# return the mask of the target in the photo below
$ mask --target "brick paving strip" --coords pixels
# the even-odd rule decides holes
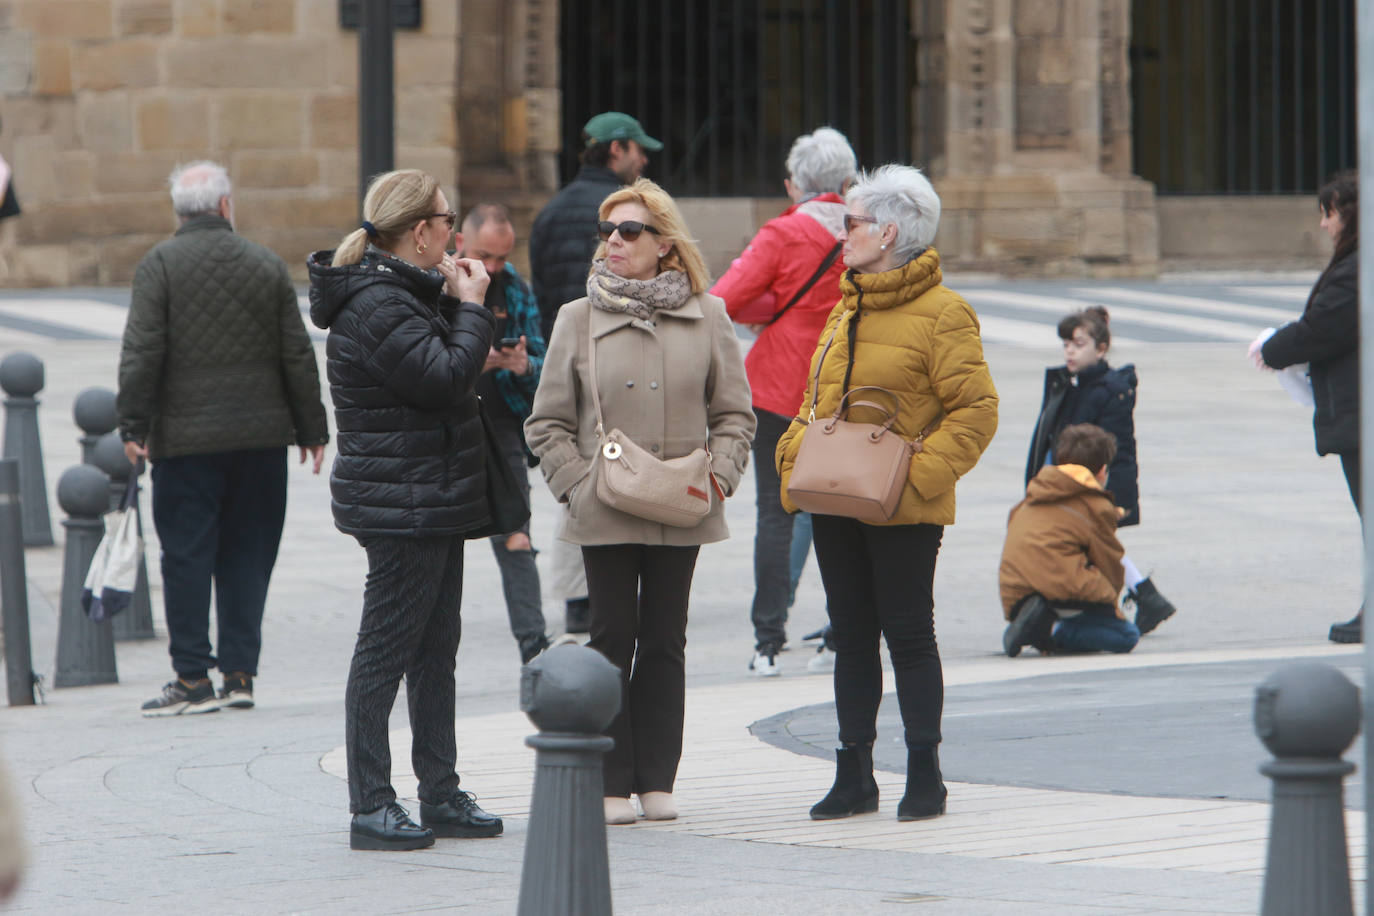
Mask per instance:
[[[673,822],[644,822],[612,830],[664,831],[701,837],[800,846],[938,854],[1042,863],[1263,875],[1270,805],[1256,802],[1136,796],[950,782],[949,814],[925,823],[897,824],[894,810],[904,785],[901,775],[878,772],[882,803],[879,813],[830,822],[811,822],[806,811],[828,788],[834,765],[769,745],[751,734],[748,726],[783,710],[832,700],[829,677],[800,677],[689,688],[682,763],[676,790],[683,816]],[[515,712],[460,719],[459,734],[469,737],[459,749],[464,785],[480,793],[482,806],[508,817],[527,818],[535,755],[522,742],[534,730],[523,714]],[[1265,659],[1318,658],[1351,654],[1349,647],[1317,646],[1302,648],[1192,652],[1116,657],[1094,656],[1052,659],[1039,674]],[[946,686],[1012,680],[1030,675],[1025,665],[1010,665],[1001,660],[947,667]],[[396,788],[403,797],[415,797],[414,775],[399,770],[409,758],[409,730],[391,732]],[[1365,853],[1363,812],[1347,811],[1352,878],[1363,880]],[[321,768],[342,779],[346,773],[342,747],[323,756]],[[1256,764],[1264,757],[1256,741]]]

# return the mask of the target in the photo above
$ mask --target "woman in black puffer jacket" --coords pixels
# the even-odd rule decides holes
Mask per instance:
[[[1299,363],[1309,363],[1309,377],[1313,391],[1315,444],[1318,455],[1339,454],[1349,491],[1359,513],[1361,485],[1360,474],[1359,298],[1358,281],[1359,254],[1358,175],[1353,170],[1337,174],[1319,190],[1320,226],[1329,233],[1335,245],[1332,257],[1313,288],[1301,318],[1277,330],[1258,350],[1264,365],[1277,370]],[[1362,642],[1362,609],[1353,620],[1332,625],[1328,638],[1337,643]]]
[[[482,811],[457,784],[454,673],[459,637],[464,535],[489,525],[483,431],[474,389],[490,350],[496,323],[481,303],[489,280],[481,262],[446,256],[456,219],[435,179],[422,172],[404,169],[375,177],[365,197],[363,227],[347,236],[335,252],[317,252],[309,258],[311,318],[328,330],[327,369],[336,415],[338,453],[331,476],[332,507],[338,528],[359,538],[369,563],[360,628],[346,693],[346,745],[353,849],[413,849],[433,845],[434,836],[494,836],[502,831],[502,821]],[[390,783],[388,721],[402,674],[406,679],[422,825],[413,824]]]

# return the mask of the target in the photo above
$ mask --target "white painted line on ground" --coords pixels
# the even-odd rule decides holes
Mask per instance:
[[[1291,320],[1297,316],[1293,310],[1233,303],[1198,297],[1163,293],[1134,289],[1076,288],[1070,291],[1074,294],[1149,305],[1154,304],[1184,308],[1220,315],[1225,315],[1280,324]]]
[[[0,314],[73,328],[95,334],[103,334],[117,340],[122,337],[128,313],[126,307],[96,300],[47,298],[16,301],[11,300],[0,302]]]
[[[1228,288],[1239,294],[1255,298],[1274,300],[1297,305],[1299,308],[1305,303],[1311,292],[1311,285],[1306,286],[1232,286]]]
[[[1008,344],[1029,348],[1039,347],[1057,353],[1060,348],[1054,326],[1046,322],[1033,322],[999,316],[979,314],[980,336],[986,342]],[[1113,335],[1113,346],[1130,346],[1145,343],[1135,338]]]
[[[1263,325],[1243,325],[1234,322],[1133,308],[1113,304],[1109,310],[1112,317],[1134,323],[1171,329],[1228,340],[1250,342],[1262,329]],[[1093,299],[1075,299],[1067,297],[1045,296],[990,289],[962,290],[965,298],[972,303],[983,301],[1003,304],[1061,316],[1088,305],[1097,304]],[[1096,289],[1092,293],[1104,292]]]

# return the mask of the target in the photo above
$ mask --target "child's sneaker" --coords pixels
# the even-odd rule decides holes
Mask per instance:
[[[252,677],[241,671],[225,674],[222,688],[219,694],[221,705],[229,708],[248,709],[254,707]]]
[[[178,678],[165,685],[161,695],[144,703],[141,708],[144,717],[157,717],[214,712],[219,710],[220,702],[216,695],[212,684],[208,678],[189,683]]]
[[[771,649],[756,653],[748,668],[755,676],[764,677],[774,677],[779,676],[781,672],[776,660],[776,651]]]

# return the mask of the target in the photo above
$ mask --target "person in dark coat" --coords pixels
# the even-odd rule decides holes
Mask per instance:
[[[1254,354],[1265,368],[1279,369],[1306,362],[1313,393],[1315,446],[1318,455],[1338,454],[1355,510],[1360,511],[1360,434],[1358,174],[1352,170],[1337,174],[1319,190],[1320,224],[1336,245],[1330,260],[1315,284],[1300,318],[1275,331]],[[1361,643],[1363,607],[1352,620],[1332,625],[1328,638],[1339,643]]]
[[[646,152],[662,150],[662,143],[648,135],[637,120],[622,112],[604,112],[588,120],[582,132],[581,168],[574,180],[557,193],[535,218],[530,237],[531,284],[540,310],[542,338],[550,341],[556,316],[563,305],[584,297],[593,256],[600,242],[597,232],[598,212],[603,199],[641,176],[649,161]],[[553,546],[554,589],[565,601],[565,632],[588,633],[590,622],[588,591],[581,554],[559,539]]]
[[[369,558],[362,617],[346,691],[346,749],[353,849],[416,849],[432,845],[435,837],[496,836],[503,822],[482,810],[460,786],[456,770],[455,685],[465,534],[489,527],[484,435],[475,388],[492,343],[496,321],[482,303],[489,280],[481,261],[446,256],[457,220],[435,178],[418,170],[399,170],[374,177],[365,196],[363,226],[346,236],[336,251],[319,251],[309,257],[311,320],[327,330],[327,371],[336,412],[338,454],[331,475],[332,508],[337,528],[358,538]],[[402,675],[406,679],[415,773],[419,783],[420,826],[397,801],[390,779],[388,721]]]
[[[212,712],[222,707],[251,708],[261,646],[265,601],[283,529],[287,497],[287,449],[294,444],[319,473],[329,432],[315,356],[284,261],[272,252],[234,232],[231,180],[222,165],[201,161],[178,168],[170,177],[172,205],[181,222],[174,236],[156,245],[137,265],[121,349],[116,407],[128,461],[151,459],[153,517],[160,541],[164,602],[174,680],[141,708],[146,718]],[[209,614],[213,580],[217,623],[216,642],[212,649]],[[218,695],[208,676],[217,667],[224,675]]]
[[[1065,365],[1047,368],[1042,404],[1031,442],[1025,476],[1027,486],[1045,464],[1059,464],[1052,452],[1052,445],[1065,427],[1083,423],[1093,424],[1114,435],[1118,450],[1108,469],[1107,489],[1123,512],[1118,528],[1139,524],[1138,473],[1133,414],[1136,398],[1137,377],[1134,366],[1129,364],[1113,369],[1105,359],[1111,340],[1108,311],[1099,305],[1063,317],[1057,328],[1065,354]],[[1128,555],[1122,558],[1125,571],[1126,598],[1136,604],[1136,624],[1141,635],[1149,633],[1176,612],[1175,606],[1161,594],[1150,577],[1143,574]]]

